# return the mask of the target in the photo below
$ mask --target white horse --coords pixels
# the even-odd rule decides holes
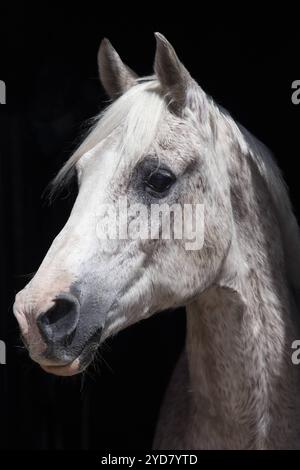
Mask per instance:
[[[102,41],[98,57],[101,82],[113,101],[97,121],[90,133],[56,178],[55,186],[61,186],[75,172],[78,178],[79,193],[68,221],[53,243],[35,276],[17,296],[14,311],[31,356],[47,372],[65,376],[80,372],[90,363],[97,348],[106,338],[136,322],[164,309],[186,306],[187,324],[186,345],[175,370],[161,410],[154,447],[182,449],[267,449],[300,447],[300,372],[291,359],[293,341],[299,337],[297,313],[300,253],[298,227],[280,174],[267,149],[239,125],[202,90],[179,60],[173,48],[162,35],[156,33],[157,45],[153,76],[140,79],[126,66],[106,38]],[[108,204],[113,207],[125,196],[129,205],[141,203],[146,207],[156,204],[204,204],[204,243],[200,250],[186,250],[186,239],[134,238],[111,239],[97,236],[100,222],[99,207]],[[118,217],[118,229],[130,221]],[[139,224],[148,227],[149,221],[139,217]]]

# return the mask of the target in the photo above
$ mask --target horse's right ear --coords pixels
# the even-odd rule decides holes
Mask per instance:
[[[205,94],[179,59],[173,47],[161,33],[155,33],[156,40],[157,44],[155,57],[154,68],[155,73],[162,86],[163,91],[170,99],[170,103],[175,110],[180,113],[186,108],[199,111],[199,117],[203,118],[205,105]]]
[[[121,95],[134,85],[138,77],[127,65],[123,63],[120,57],[108,39],[104,38],[101,43],[98,53],[98,65],[100,80],[107,94],[112,98],[116,98]]]

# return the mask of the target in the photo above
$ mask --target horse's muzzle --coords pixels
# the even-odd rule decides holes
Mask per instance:
[[[27,297],[34,298],[32,294],[28,295],[29,289],[18,294],[14,307],[14,312],[19,323],[22,336],[32,359],[48,372],[59,375],[73,375],[83,371],[93,359],[100,343],[102,330],[102,324],[96,311],[91,319],[92,308],[82,307],[78,296],[67,292],[61,292],[49,301],[45,295],[44,302],[40,301],[38,306],[49,305],[43,309],[28,301]]]

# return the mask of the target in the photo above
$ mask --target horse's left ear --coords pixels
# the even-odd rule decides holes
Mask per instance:
[[[186,106],[193,108],[193,98],[200,93],[204,95],[203,91],[191,76],[189,72],[181,62],[172,46],[163,35],[159,33],[155,33],[157,43],[154,66],[154,70],[166,94],[170,96],[172,102],[179,111]]]
[[[134,85],[138,76],[125,64],[123,62],[120,57],[108,39],[104,38],[101,43],[98,53],[98,64],[100,80],[107,94],[112,98],[116,98],[121,95]]]

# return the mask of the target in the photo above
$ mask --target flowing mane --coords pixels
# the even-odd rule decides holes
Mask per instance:
[[[240,148],[245,157],[251,158],[261,176],[262,176],[271,195],[274,205],[281,233],[286,265],[286,274],[296,301],[298,309],[300,309],[300,284],[299,277],[300,255],[300,233],[298,224],[294,214],[286,185],[279,168],[270,150],[245,128],[234,120],[227,111],[219,107],[221,113],[225,121],[229,125]]]
[[[53,181],[52,188],[54,192],[66,183],[74,168],[81,157],[107,138],[117,129],[122,132],[121,145],[119,152],[120,158],[125,152],[132,158],[137,158],[141,152],[146,152],[155,138],[161,120],[168,107],[159,82],[152,77],[145,77],[115,101],[110,104],[106,109],[94,118],[94,122],[87,136],[59,172]]]

